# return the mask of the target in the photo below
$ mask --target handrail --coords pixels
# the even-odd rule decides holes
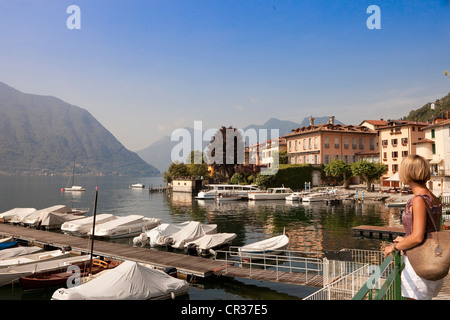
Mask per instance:
[[[368,297],[368,299],[380,300],[384,299],[397,300],[402,300],[401,291],[401,272],[404,266],[404,258],[400,253],[396,253],[387,257],[378,268],[373,268],[373,273],[366,282],[354,296],[352,300],[362,300]],[[373,292],[375,292],[375,296],[373,298]],[[380,288],[381,281],[383,283]]]

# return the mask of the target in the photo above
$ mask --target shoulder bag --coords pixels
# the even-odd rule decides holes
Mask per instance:
[[[424,241],[420,244],[413,248],[406,250],[406,254],[413,268],[417,275],[425,279],[434,281],[442,279],[448,274],[450,266],[450,232],[443,230],[439,231],[435,223],[426,200],[420,195],[424,201],[429,215],[435,229],[435,231],[427,233],[425,235]]]

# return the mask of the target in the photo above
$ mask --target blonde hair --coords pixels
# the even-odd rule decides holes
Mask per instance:
[[[399,172],[399,176],[400,180],[404,183],[415,182],[423,185],[430,179],[431,175],[430,167],[428,161],[421,156],[417,155],[408,155],[402,162],[400,166]]]

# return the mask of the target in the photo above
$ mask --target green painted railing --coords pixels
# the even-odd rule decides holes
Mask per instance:
[[[373,273],[366,282],[354,296],[352,300],[402,300],[401,291],[401,272],[404,267],[404,258],[399,252],[389,256],[383,261],[379,267],[373,267]]]

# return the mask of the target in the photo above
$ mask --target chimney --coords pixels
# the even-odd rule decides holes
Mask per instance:
[[[335,116],[330,116],[329,120],[329,124],[334,125],[335,123],[334,122]]]
[[[313,126],[314,124],[314,120],[315,120],[311,115],[310,120],[310,126]]]

